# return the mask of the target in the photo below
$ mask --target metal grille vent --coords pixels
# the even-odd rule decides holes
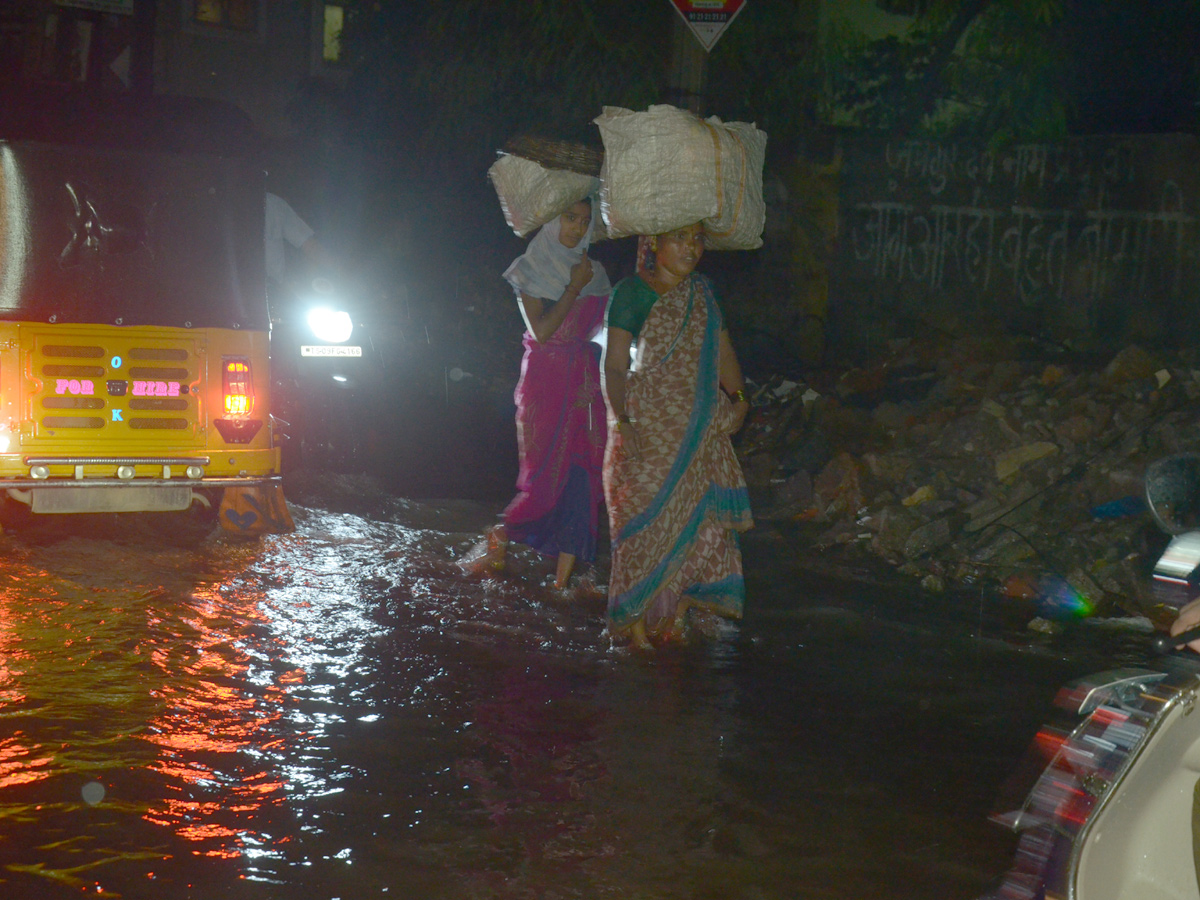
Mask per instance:
[[[44,414],[40,422],[41,428],[80,435],[108,427],[143,432],[177,432],[194,428],[198,399],[190,390],[198,364],[188,347],[129,346],[118,340],[111,345],[52,343],[42,344],[35,351],[38,373],[42,380],[42,390],[36,400]],[[109,381],[126,381],[127,392],[110,395]],[[108,359],[122,357],[131,365],[109,370]],[[162,396],[166,387],[162,382],[179,384],[170,388],[171,396]]]

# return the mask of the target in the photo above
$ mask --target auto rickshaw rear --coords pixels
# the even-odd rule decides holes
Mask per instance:
[[[263,255],[263,171],[250,156],[203,152],[155,137],[174,120],[150,119],[123,108],[124,117],[105,118],[93,129],[81,115],[79,131],[65,138],[53,129],[0,125],[0,494],[36,513],[141,512],[188,509],[193,503],[223,507],[221,523],[232,530],[254,532],[288,526],[280,489],[280,456],[270,419],[270,340]]]

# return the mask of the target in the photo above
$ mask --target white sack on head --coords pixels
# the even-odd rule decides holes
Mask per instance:
[[[703,120],[687,111],[669,105],[656,105],[641,113],[617,107],[605,107],[601,116],[594,120],[600,130],[605,150],[600,189],[601,212],[610,237],[661,233],[700,221],[705,224],[708,246],[714,249],[754,249],[761,246],[766,213],[761,184],[767,134],[748,123],[723,123],[716,116]]]
[[[704,220],[706,245],[711,249],[722,250],[755,249],[761,246],[766,212],[763,190],[763,173],[767,135],[750,123],[732,122],[723,124],[713,116],[705,122],[713,128],[719,141],[717,182],[720,200],[717,212]]]
[[[488,175],[497,193],[506,221],[518,236],[523,237],[560,215],[573,204],[596,192],[600,182],[595,177],[567,170],[546,168],[536,162],[512,154],[502,153],[488,171]]]

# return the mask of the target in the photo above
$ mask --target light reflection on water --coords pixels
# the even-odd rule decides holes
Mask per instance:
[[[455,562],[493,512],[467,504],[420,505],[397,502],[374,507],[370,515],[296,507],[298,532],[249,545],[219,539],[162,548],[151,533],[107,533],[38,543],[4,536],[0,558],[0,896],[203,897],[865,897],[971,896],[1006,865],[1011,844],[983,821],[996,787],[1034,729],[1065,667],[1060,659],[887,621],[784,584],[752,580],[748,621],[692,648],[643,659],[610,649],[600,629],[604,601],[591,590],[563,600],[544,587],[545,564],[517,553],[505,578],[465,578]],[[104,786],[104,799],[91,806],[81,792],[92,781]]]

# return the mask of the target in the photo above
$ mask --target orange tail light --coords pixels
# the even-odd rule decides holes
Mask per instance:
[[[227,416],[249,416],[253,410],[254,400],[252,374],[250,361],[243,357],[226,357],[223,362],[223,379],[224,411]]]

